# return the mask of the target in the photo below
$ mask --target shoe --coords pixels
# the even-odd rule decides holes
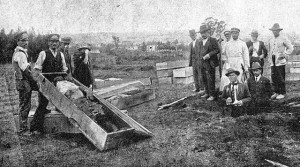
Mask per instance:
[[[200,97],[202,98],[206,98],[210,95],[207,94],[205,94]]]
[[[285,96],[281,94],[280,94],[275,98],[278,100],[283,99]]]
[[[271,98],[272,99],[277,99],[275,98],[279,95],[276,93],[272,95]]]
[[[204,95],[205,94],[205,90],[201,90],[198,92],[200,95]]]
[[[199,92],[201,90],[197,89],[192,90],[195,92]]]
[[[206,100],[211,101],[213,101],[215,98],[212,96],[211,96]]]

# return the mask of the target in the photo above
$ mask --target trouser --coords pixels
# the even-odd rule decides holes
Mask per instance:
[[[37,108],[33,117],[33,120],[31,122],[30,131],[38,131],[43,132],[44,121],[44,117],[47,112],[47,106],[49,102],[47,98],[41,93],[39,91],[38,96],[38,103],[39,103]]]
[[[205,88],[206,93],[210,96],[215,96],[215,68],[213,67],[214,68],[204,69],[206,68],[201,68],[202,78]]]
[[[274,91],[275,93],[280,94],[286,94],[285,79],[285,65],[281,65],[283,66],[271,66],[271,77],[273,85]]]
[[[261,100],[257,101],[259,100],[255,101],[255,100],[251,102],[251,104],[247,110],[247,114],[250,115],[254,115],[265,112],[266,113],[268,113],[269,112],[271,108],[270,107],[270,101],[266,100]]]
[[[19,93],[19,117],[20,127],[20,131],[23,131],[28,129],[27,125],[28,115],[30,111],[31,107],[31,100],[32,90],[28,81],[26,80],[19,80],[17,84],[21,87],[17,88]]]
[[[204,89],[201,75],[201,69],[198,65],[194,65],[192,66],[193,70],[193,75],[195,87],[196,90]]]

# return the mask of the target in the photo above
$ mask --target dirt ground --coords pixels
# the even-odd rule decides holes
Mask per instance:
[[[158,106],[192,94],[193,86],[173,85],[161,85],[157,88],[158,98],[150,102],[127,109],[130,116],[151,131],[155,136],[149,139],[139,140],[112,150],[101,152],[86,139],[83,135],[77,134],[58,134],[46,135],[42,137],[19,137],[23,156],[26,166],[45,166],[49,167],[66,166],[76,166],[80,167],[85,166],[131,166],[210,166],[221,167],[226,166],[230,167],[257,166],[273,166],[265,160],[270,160],[276,162],[292,167],[300,166],[300,129],[299,120],[296,119],[298,108],[284,107],[274,107],[270,113],[262,113],[255,116],[243,116],[235,119],[227,115],[222,114],[223,109],[219,107],[215,102],[208,102],[198,96],[191,97],[178,105],[168,109],[162,110],[157,110]],[[300,92],[300,82],[292,82],[287,85],[288,91],[293,93]],[[141,74],[142,72],[136,72],[129,70],[130,74],[135,73]],[[111,71],[102,71],[102,74],[109,74]],[[146,71],[151,76],[153,72]]]

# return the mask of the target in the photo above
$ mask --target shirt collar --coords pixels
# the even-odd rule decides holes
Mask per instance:
[[[254,78],[257,78],[257,80],[260,80],[261,76],[261,74],[258,76]]]

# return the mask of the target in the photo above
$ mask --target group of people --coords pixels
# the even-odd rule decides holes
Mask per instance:
[[[286,56],[292,53],[294,47],[289,40],[280,34],[281,28],[276,22],[270,30],[274,33],[268,44],[268,50],[263,41],[258,40],[259,33],[256,29],[251,32],[251,40],[247,42],[242,41],[239,37],[240,29],[236,28],[232,28],[224,31],[225,40],[218,40],[210,36],[210,27],[204,24],[200,26],[201,39],[197,39],[197,33],[194,29],[189,31],[191,39],[193,40],[190,44],[190,66],[192,66],[195,86],[195,91],[202,95],[201,98],[207,98],[208,101],[214,101],[218,96],[225,106],[231,109],[231,115],[235,117],[245,113],[252,114],[259,112],[261,108],[270,107],[269,99],[275,99],[279,100],[284,98],[286,93],[285,82],[285,74]],[[267,78],[263,76],[264,59],[268,59],[271,66],[271,77],[273,88],[271,86],[271,81]],[[222,92],[219,97],[215,87],[216,69],[217,66],[221,66],[221,78],[219,92]]]
[[[86,44],[79,45],[72,59],[69,53],[69,45],[71,42],[71,37],[60,38],[60,34],[50,34],[48,40],[49,48],[40,52],[35,63],[32,63],[30,61],[27,51],[29,41],[27,32],[21,32],[16,36],[17,42],[17,47],[16,47],[12,57],[12,64],[14,68],[14,72],[16,81],[16,88],[19,93],[19,98],[20,134],[30,135],[43,133],[44,116],[51,111],[47,109],[49,101],[39,90],[36,78],[40,73],[48,73],[54,74],[60,72],[65,73],[65,79],[69,79],[72,80],[71,77],[75,78],[84,85],[88,87],[92,86],[93,81],[89,65],[89,51],[91,50]],[[30,123],[30,130],[27,125],[28,115],[31,108],[31,95],[33,90],[38,91],[38,106],[33,117],[33,119]],[[44,75],[50,82],[54,82],[55,79],[55,75]],[[34,67],[31,68],[31,63]]]

